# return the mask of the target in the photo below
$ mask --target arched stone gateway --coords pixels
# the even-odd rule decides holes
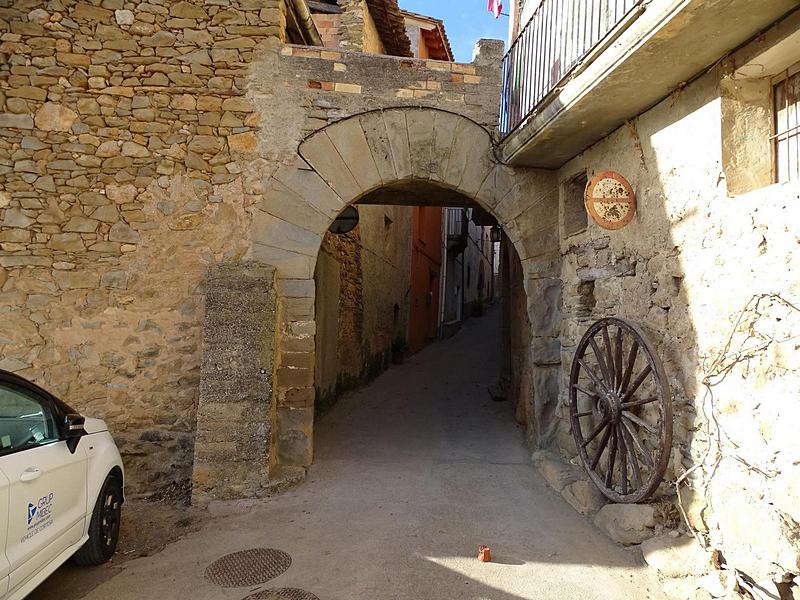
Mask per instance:
[[[337,215],[348,205],[374,195],[391,204],[392,197],[407,199],[418,190],[429,196],[435,188],[441,205],[453,204],[456,198],[469,198],[496,217],[519,254],[525,273],[533,333],[546,363],[558,355],[558,319],[560,295],[557,267],[557,201],[554,177],[550,172],[512,169],[496,161],[491,134],[468,118],[449,112],[427,108],[395,108],[368,112],[347,118],[314,132],[300,144],[296,163],[283,167],[270,178],[264,198],[254,216],[251,258],[276,268],[277,288],[277,325],[273,397],[271,465],[308,466],[313,458],[315,328],[314,307],[314,269],[322,238]],[[557,397],[556,372],[540,376],[539,387]]]
[[[526,269],[529,292],[556,310],[558,299],[552,286],[535,278],[536,258],[556,250],[555,226],[544,241],[541,227],[525,227],[521,221],[538,193],[545,191],[551,213],[557,210],[550,173],[538,171],[517,172],[496,162],[491,135],[482,127],[460,115],[428,108],[398,108],[365,113],[340,121],[313,133],[300,144],[298,163],[282,168],[273,176],[253,224],[253,258],[271,264],[277,269],[279,318],[275,384],[276,422],[273,459],[279,464],[308,465],[312,460],[314,380],[313,375],[313,338],[314,267],[323,236],[335,218],[348,205],[375,193],[397,194],[405,205],[415,186],[438,188],[445,199],[456,195],[467,197],[495,216],[515,246]],[[534,310],[531,319],[536,322],[540,333],[557,337],[557,332],[547,329],[554,317]],[[543,252],[542,242],[551,241],[550,252]]]

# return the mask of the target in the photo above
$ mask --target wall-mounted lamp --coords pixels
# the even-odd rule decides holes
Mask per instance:
[[[502,237],[502,228],[498,225],[496,225],[491,228],[490,235],[491,242],[495,243],[496,242],[500,242]]]

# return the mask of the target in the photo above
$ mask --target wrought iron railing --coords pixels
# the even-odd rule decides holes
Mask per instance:
[[[645,0],[539,0],[539,5],[505,56],[503,64],[503,88],[500,113],[500,129],[504,137],[516,129],[564,79]],[[537,0],[527,0],[532,3]]]

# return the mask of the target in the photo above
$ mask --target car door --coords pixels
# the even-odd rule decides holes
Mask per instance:
[[[8,529],[7,525],[8,519],[9,482],[6,476],[0,470],[0,598],[7,592],[8,588],[9,570],[10,572],[9,563],[6,557],[5,552]]]
[[[80,446],[74,454],[61,438],[57,421],[60,416],[54,403],[33,389],[14,383],[0,381],[0,468],[9,480],[9,506],[7,522],[6,558],[10,564],[9,588],[14,589],[81,539],[83,534],[87,508],[86,475],[87,463],[86,454]]]

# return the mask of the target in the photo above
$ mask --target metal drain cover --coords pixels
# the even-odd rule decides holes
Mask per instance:
[[[244,599],[246,600],[319,600],[319,598],[311,593],[300,589],[290,588],[282,588],[284,589],[267,590],[259,592]]]
[[[289,554],[277,549],[256,548],[225,555],[207,567],[205,573],[206,578],[217,585],[227,588],[234,587],[243,587],[262,584],[267,582],[282,574],[291,566],[292,560]]]

